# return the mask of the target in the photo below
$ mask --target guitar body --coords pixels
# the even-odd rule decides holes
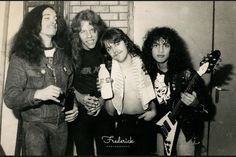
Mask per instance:
[[[182,108],[183,104],[180,99],[179,100],[176,104],[172,112],[170,111],[156,123],[161,128],[162,134],[164,138],[164,148],[167,155],[168,156],[170,156],[172,152],[173,145],[177,128],[177,120],[176,120]],[[201,76],[206,73],[210,73],[213,69],[219,58],[221,54],[219,50],[215,50],[208,54],[200,63],[201,66],[200,67],[196,74],[192,77],[187,86],[184,92],[192,93],[193,89],[193,88],[198,80],[198,77]]]
[[[161,128],[164,138],[164,147],[167,154],[169,157],[171,154],[172,150],[175,137],[175,135],[177,127],[178,122],[175,120],[173,120],[169,117],[171,116],[171,112],[170,111],[156,123]]]

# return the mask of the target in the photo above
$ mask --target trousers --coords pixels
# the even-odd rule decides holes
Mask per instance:
[[[114,124],[115,124],[112,117],[108,115],[104,109],[103,108],[97,116],[86,115],[88,114],[82,110],[80,112],[77,119],[71,123],[69,125],[69,140],[70,138],[69,145],[70,145],[67,152],[68,155],[72,155],[71,147],[73,147],[74,146],[70,143],[75,143],[77,155],[91,155],[93,156],[97,154],[98,155],[111,155],[112,151],[103,140],[102,138],[105,136],[109,136],[113,135],[114,131]],[[95,148],[94,145],[94,141],[95,143]],[[96,152],[95,150],[96,147]]]
[[[65,122],[57,123],[35,122],[29,122],[23,121],[22,130],[23,128],[23,139],[22,150],[22,154],[27,156],[38,155],[64,155],[65,153],[67,141],[68,133],[67,123]]]
[[[152,143],[154,143],[153,138],[154,133],[153,126],[154,124],[150,121],[146,121],[142,119],[138,119],[138,116],[140,116],[140,114],[136,115],[132,115],[122,114],[117,117],[117,126],[115,130],[115,139],[117,140],[114,145],[114,151],[113,151],[115,155],[151,155],[152,149]]]

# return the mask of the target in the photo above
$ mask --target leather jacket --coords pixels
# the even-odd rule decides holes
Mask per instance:
[[[54,55],[53,62],[55,69],[54,77],[51,69],[47,66],[48,64],[47,58],[44,55],[42,60],[39,65],[34,65],[30,64],[21,58],[15,55],[11,57],[8,69],[8,75],[7,75],[5,88],[4,97],[5,104],[10,108],[14,110],[18,110],[21,112],[21,116],[24,121],[29,121],[48,122],[57,123],[60,121],[64,121],[64,113],[61,111],[65,103],[65,97],[62,96],[60,104],[50,100],[46,101],[35,100],[33,97],[37,89],[42,89],[50,85],[54,85],[62,89],[64,96],[72,86],[73,76],[74,75],[73,70],[71,63],[68,58],[65,54],[64,49],[57,47]],[[55,76],[56,78],[56,83],[55,80]]]
[[[178,116],[177,119],[179,126],[182,130],[186,138],[186,141],[189,141],[191,139],[196,142],[198,142],[202,139],[203,135],[204,121],[208,119],[208,106],[209,106],[211,102],[212,104],[210,95],[209,95],[206,87],[203,80],[199,75],[195,75],[196,71],[192,69],[188,69],[178,74],[171,74],[167,72],[165,75],[166,75],[165,82],[170,85],[170,91],[171,93],[170,98],[167,102],[167,104],[160,104],[155,99],[155,101],[157,105],[157,114],[158,114],[156,118],[157,121],[163,117],[168,111],[172,111],[175,107],[177,103],[180,99],[180,92],[184,92],[190,81],[194,75],[197,76],[196,81],[193,87],[193,92],[194,90],[197,94],[197,98],[199,102],[195,107],[191,106],[187,106],[182,104],[182,107]]]

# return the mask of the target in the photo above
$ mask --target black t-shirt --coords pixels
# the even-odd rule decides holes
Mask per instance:
[[[76,90],[83,94],[89,94],[92,92],[98,92],[97,90],[96,83],[98,76],[98,72],[101,64],[103,60],[101,52],[97,49],[93,49],[89,51],[87,50],[82,50],[81,54],[82,62],[81,67],[78,68],[75,72],[74,82],[74,86]]]

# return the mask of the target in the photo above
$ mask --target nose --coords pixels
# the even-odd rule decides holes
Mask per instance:
[[[57,24],[57,20],[58,19],[54,18],[52,19],[51,20],[52,25],[53,24]]]
[[[113,56],[117,55],[118,53],[118,52],[115,46],[113,46],[112,45],[111,50],[113,54]]]
[[[90,31],[87,31],[86,33],[87,37],[91,37],[92,35]]]
[[[160,45],[159,49],[159,53],[160,51],[162,53],[164,49],[163,45]]]

